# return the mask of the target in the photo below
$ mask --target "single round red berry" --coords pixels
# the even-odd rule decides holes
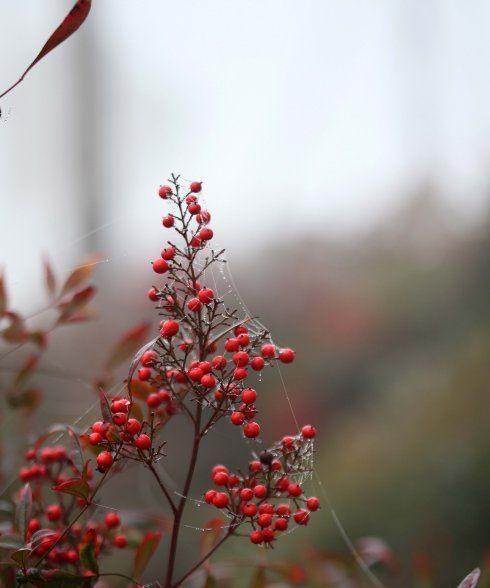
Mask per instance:
[[[142,434],[135,438],[134,443],[137,448],[141,450],[145,450],[149,448],[151,445],[151,440],[149,436],[145,434]]]
[[[116,535],[113,541],[115,546],[120,549],[125,548],[127,544],[127,540],[125,535]]]
[[[257,473],[262,471],[262,465],[260,461],[259,460],[255,460],[251,462],[250,461],[249,468],[252,473]]]
[[[147,367],[143,367],[138,370],[138,378],[140,381],[144,381],[148,380],[151,376],[151,369]]]
[[[315,437],[316,435],[316,428],[310,425],[304,425],[306,426],[302,427],[301,433],[304,438],[310,439]]]
[[[190,191],[193,193],[197,193],[201,192],[202,188],[202,182],[199,182],[195,181],[190,184]]]
[[[240,492],[240,497],[242,501],[246,502],[250,501],[253,497],[253,493],[252,489],[248,488],[243,488]]]
[[[311,497],[307,499],[306,503],[308,510],[312,511],[312,512],[316,511],[320,507],[320,503],[317,497]]]
[[[158,390],[158,395],[161,401],[162,402],[167,403],[171,401],[171,395],[169,391],[165,389],[161,388],[163,389]]]
[[[156,289],[155,288],[151,288],[148,292],[148,297],[150,300],[155,302],[159,300],[159,297]]]
[[[217,492],[215,496],[213,498],[213,505],[217,507],[218,508],[225,508],[229,503],[229,498],[227,494],[223,492]]]
[[[41,524],[38,518],[33,518],[29,520],[28,526],[28,530],[31,534],[31,535],[36,532],[41,528]]]
[[[243,402],[247,404],[251,404],[254,403],[257,397],[257,393],[254,389],[250,388],[245,388],[242,392],[241,397]]]
[[[157,394],[159,393],[152,393],[150,394],[149,394],[146,400],[147,405],[151,408],[156,408],[161,404],[161,400],[159,395]]]
[[[127,419],[127,417],[125,413],[120,412],[113,414],[113,421],[116,425],[120,426],[125,424]]]
[[[261,499],[266,497],[267,495],[267,487],[263,485],[260,484],[255,486],[253,490],[254,494],[255,497]]]
[[[165,260],[172,260],[175,256],[176,251],[174,247],[170,246],[166,248],[161,252],[161,257]]]
[[[102,442],[103,438],[101,434],[96,432],[94,432],[89,435],[89,443],[94,446],[96,446],[100,444]]]
[[[160,258],[152,262],[152,266],[155,273],[161,274],[165,273],[168,269],[169,268],[168,264],[166,260],[162,258]]]
[[[208,241],[212,239],[214,235],[213,231],[210,228],[206,227],[204,228],[203,228],[199,231],[197,236],[200,240],[204,241]]]
[[[305,525],[308,523],[310,514],[305,510],[303,509],[299,509],[299,510],[295,512],[294,517],[295,522],[299,525]]]
[[[213,301],[214,297],[214,291],[208,288],[202,288],[198,293],[198,297],[200,301],[204,304],[209,304]]]
[[[243,424],[245,420],[245,417],[243,413],[238,411],[234,411],[230,416],[230,420],[233,424],[238,426]]]
[[[290,496],[295,497],[299,497],[302,493],[302,487],[295,483],[289,484],[288,491],[288,492]]]
[[[160,331],[161,335],[167,338],[170,338],[177,334],[179,330],[179,325],[175,320],[169,319],[165,321],[164,321],[161,327]]]
[[[172,189],[171,187],[167,185],[164,185],[160,187],[158,193],[161,199],[167,199],[169,195],[173,194],[172,193]]]
[[[213,500],[217,493],[216,490],[212,489],[206,492],[204,496],[206,503],[211,504],[213,503]]]
[[[290,516],[291,512],[289,505],[285,504],[279,504],[276,508],[276,512],[279,516],[284,517]]]
[[[233,377],[234,379],[238,381],[242,380],[246,378],[248,374],[247,369],[244,367],[238,367],[234,370]]]
[[[257,530],[254,530],[250,535],[250,541],[254,544],[259,544],[263,542],[263,535],[261,531]]]
[[[215,377],[211,374],[204,374],[201,380],[201,385],[202,385],[207,388],[211,388],[215,386],[216,382],[216,381]]]
[[[220,471],[215,474],[213,478],[214,484],[218,486],[226,486],[228,482],[229,478],[229,475],[225,472]]]
[[[194,202],[194,203],[189,204],[188,209],[189,213],[192,215],[197,215],[201,210],[201,206],[197,203]]]
[[[141,424],[138,420],[134,418],[129,418],[126,424],[126,428],[127,432],[133,435],[138,433],[141,429]]]
[[[274,345],[270,343],[268,343],[263,345],[261,349],[261,353],[263,357],[274,358],[276,350]]]
[[[187,303],[188,308],[193,312],[197,312],[201,309],[203,305],[201,301],[197,298],[191,298]]]
[[[239,347],[238,340],[235,338],[231,338],[226,340],[225,345],[224,343],[225,350],[229,352],[238,351]]]
[[[162,222],[163,226],[167,228],[171,228],[174,224],[174,217],[170,215],[166,215],[168,216],[163,217]]]
[[[259,526],[263,527],[267,527],[271,525],[272,521],[272,517],[269,513],[264,513],[259,516],[257,522]]]
[[[294,351],[291,349],[287,348],[285,349],[281,349],[279,352],[279,360],[284,363],[288,364],[294,361],[295,355]]]
[[[250,364],[253,370],[258,371],[262,370],[264,366],[265,362],[263,358],[261,357],[255,357],[251,360]]]
[[[113,462],[113,457],[110,452],[104,451],[97,456],[97,463],[100,470],[103,471],[109,469]]]
[[[247,332],[243,332],[238,334],[237,339],[240,346],[241,347],[245,347],[249,345],[250,343],[250,337],[248,333]]]
[[[262,534],[264,542],[268,543],[273,541],[275,537],[275,535],[274,531],[270,528],[264,528],[262,532]]]
[[[120,517],[114,512],[109,512],[105,517],[105,525],[109,528],[114,528],[118,527],[121,523]]]
[[[249,356],[246,352],[242,351],[237,351],[233,356],[233,361],[238,367],[242,367],[247,365],[249,361]]]
[[[288,527],[288,520],[285,518],[277,518],[274,524],[274,529],[279,531],[283,531],[287,529]]]
[[[60,506],[56,504],[53,504],[48,506],[45,510],[45,514],[48,519],[48,520],[53,522],[58,520],[61,518],[62,514],[62,510]]]

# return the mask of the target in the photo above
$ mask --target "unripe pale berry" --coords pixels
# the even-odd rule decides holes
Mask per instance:
[[[284,363],[288,364],[294,361],[295,355],[294,351],[291,349],[287,348],[285,349],[281,349],[279,352],[279,360]]]
[[[168,269],[168,264],[166,260],[162,258],[160,258],[152,262],[152,266],[155,273],[161,274],[165,273]]]
[[[149,436],[145,434],[142,434],[135,438],[134,443],[137,448],[141,450],[145,450],[149,448],[151,445],[151,440]]]

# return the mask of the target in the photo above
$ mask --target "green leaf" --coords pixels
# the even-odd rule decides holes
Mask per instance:
[[[161,533],[147,533],[140,544],[137,548],[135,553],[134,570],[132,575],[135,579],[139,580],[160,542],[161,538]]]
[[[81,478],[72,478],[53,487],[53,490],[59,492],[68,494],[73,495],[87,501],[90,493],[90,489],[87,481]]]
[[[28,522],[29,521],[32,507],[32,492],[29,483],[26,483],[20,492],[19,498],[16,509],[16,518],[15,516],[17,530],[25,542],[27,532]]]

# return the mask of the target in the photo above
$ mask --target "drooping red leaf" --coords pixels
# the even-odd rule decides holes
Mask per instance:
[[[0,332],[0,334],[7,343],[13,344],[17,344],[25,342],[29,335],[23,318],[17,313],[5,311],[4,315],[10,322],[9,326]]]
[[[4,96],[19,84],[25,77],[30,70],[44,57],[51,51],[73,34],[81,25],[87,17],[91,7],[91,0],[78,0],[71,10],[58,27],[52,34],[47,41],[31,64],[26,69],[18,81],[1,94],[0,99]]]
[[[157,548],[161,539],[161,533],[147,533],[138,547],[135,552],[134,571],[132,575],[135,579],[139,580],[146,567]]]
[[[106,368],[109,370],[133,356],[138,349],[142,346],[148,337],[150,326],[149,324],[145,322],[132,328],[124,333],[111,351],[106,362]]]
[[[81,498],[86,501],[89,496],[90,490],[89,486],[87,482],[81,478],[72,478],[53,487],[53,490],[59,492],[69,494]]]
[[[44,258],[43,262],[45,283],[46,287],[49,297],[52,302],[56,297],[56,279],[51,265],[48,259]]]
[[[3,274],[0,274],[0,317],[2,316],[7,309],[7,306],[8,302],[5,284],[5,280],[4,279]]]
[[[17,387],[24,383],[26,379],[30,376],[37,366],[39,360],[39,356],[35,355],[29,355],[24,361],[17,373],[15,378],[14,385]]]
[[[91,255],[71,272],[63,285],[60,295],[62,297],[71,291],[77,288],[91,278],[95,267],[100,258],[96,255]]]
[[[96,289],[92,286],[88,286],[82,290],[77,292],[66,302],[59,305],[60,315],[58,321],[60,323],[66,322],[73,319],[88,303],[95,295]]]

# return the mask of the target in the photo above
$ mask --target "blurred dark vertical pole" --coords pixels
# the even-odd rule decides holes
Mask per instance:
[[[81,202],[79,209],[82,215],[81,223],[83,239],[80,243],[80,248],[83,253],[98,251],[99,239],[98,233],[93,231],[100,225],[101,208],[100,203],[102,171],[103,167],[99,130],[103,124],[101,117],[100,101],[102,80],[98,70],[98,33],[101,24],[97,22],[97,6],[95,2],[81,34],[76,40],[78,48],[76,68],[78,72],[77,85],[78,105],[77,115],[77,143],[76,148],[79,162],[78,169]]]

